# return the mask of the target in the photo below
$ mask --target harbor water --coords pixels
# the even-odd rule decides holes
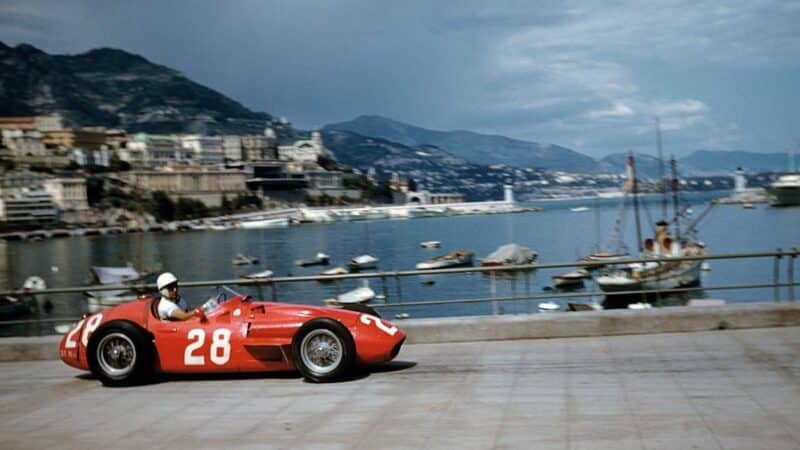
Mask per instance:
[[[277,276],[313,275],[333,266],[345,266],[352,257],[367,253],[380,258],[379,271],[413,270],[417,262],[463,248],[475,252],[476,262],[504,244],[513,242],[536,250],[540,264],[572,262],[593,251],[598,243],[606,247],[618,218],[620,199],[585,200],[534,202],[542,211],[513,214],[455,216],[303,225],[271,229],[249,230],[162,232],[64,238],[36,241],[0,241],[0,290],[19,289],[27,277],[35,275],[44,279],[50,288],[88,285],[91,266],[120,266],[131,263],[138,269],[173,271],[182,281],[235,279],[244,274],[270,269]],[[409,307],[402,304],[420,301],[548,294],[553,284],[550,276],[569,269],[538,270],[512,277],[495,278],[481,273],[403,278],[399,284],[393,278],[385,285],[379,280],[371,280],[370,287],[392,307],[379,310],[388,318],[403,312],[414,318],[502,313],[506,314],[536,312],[538,301],[480,302]],[[775,251],[800,246],[800,208],[773,208],[761,203],[751,210],[737,205],[717,205],[698,226],[697,238],[706,243],[709,254]],[[710,261],[711,270],[703,273],[703,286],[773,282],[773,262],[770,258]],[[279,284],[274,293],[270,287],[233,288],[269,301],[274,295],[281,302],[321,305],[338,292],[334,283],[303,282]],[[38,326],[20,325],[0,327],[2,335],[52,334],[54,319],[78,317],[87,311],[87,302],[81,294],[52,295],[50,311],[36,313],[52,321]],[[692,292],[675,300],[663,299],[665,303],[700,297],[724,299],[727,303],[774,302],[774,292],[770,289]],[[661,215],[660,198],[646,197],[641,214],[642,230],[646,238]],[[691,204],[692,214],[681,219],[686,224],[702,213],[709,200],[727,193],[708,193],[683,196],[683,201]],[[634,216],[629,204],[625,209],[622,237],[632,254],[636,254]],[[198,306],[215,293],[213,289],[183,289],[182,293],[190,306]],[[294,261],[311,258],[319,252],[330,255],[331,266],[298,267]],[[232,260],[238,253],[259,258],[258,265],[233,265]],[[339,287],[342,292],[362,285],[360,280],[344,280]],[[441,241],[441,249],[423,249],[418,243],[433,240]],[[598,291],[591,279],[578,292]],[[593,300],[588,296],[573,301]],[[563,308],[566,300],[556,300]],[[603,295],[593,299],[602,303]]]

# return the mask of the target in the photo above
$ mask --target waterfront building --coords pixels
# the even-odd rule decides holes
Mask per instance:
[[[43,190],[36,189],[24,192],[17,196],[8,198],[0,198],[0,220],[12,226],[40,225],[53,223],[58,220],[58,210],[50,194]]]
[[[240,136],[232,135],[222,136],[223,158],[227,161],[240,161],[243,159],[242,154],[242,139]]]
[[[96,128],[68,129],[48,131],[44,132],[43,142],[47,147],[57,149],[71,149],[78,148],[92,150],[96,150],[109,147],[105,128],[98,127]]]
[[[130,138],[126,144],[125,148],[120,150],[120,158],[135,167],[141,168],[146,167],[161,167],[166,165],[179,164],[187,164],[190,160],[190,150],[182,147],[180,139],[174,135],[159,135],[143,133],[138,133]]]
[[[191,153],[191,158],[194,163],[202,165],[209,165],[222,164],[224,160],[223,147],[223,139],[217,136],[185,135],[180,138],[181,142],[183,148],[188,149]]]
[[[53,202],[59,207],[61,214],[60,220],[67,222],[82,222],[89,210],[86,186],[86,180],[83,178],[72,177],[68,178],[52,178],[44,180],[43,185],[44,190],[51,195]]]
[[[63,121],[61,116],[57,114],[52,115],[34,116],[0,117],[0,130],[11,130],[38,131],[45,132],[59,130],[63,129]]]
[[[135,170],[119,174],[119,179],[129,186],[147,192],[163,191],[171,198],[176,201],[181,198],[185,198],[200,201],[210,207],[220,207],[223,197],[232,198],[240,194],[247,194],[245,179],[245,172],[240,170],[228,170],[194,167],[173,167],[166,170]]]
[[[58,168],[67,166],[71,159],[70,151],[54,149],[48,149],[44,142],[43,135],[40,131],[34,130],[12,129],[2,129],[0,132],[2,135],[2,144],[6,149],[4,157],[13,161],[15,165],[22,167],[38,166]]]
[[[404,192],[395,190],[393,193],[393,199],[395,204],[407,204],[430,205],[438,204],[459,203],[465,202],[465,195],[458,193],[433,193],[425,190],[419,191],[408,191]]]
[[[242,156],[245,161],[260,161],[277,159],[277,153],[275,147],[275,140],[266,136],[252,135],[241,137]]]

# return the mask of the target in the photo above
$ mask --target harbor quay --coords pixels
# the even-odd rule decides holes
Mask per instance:
[[[0,447],[5,449],[76,448],[343,448],[447,448],[598,448],[621,449],[680,448],[725,449],[744,448],[797,449],[800,442],[800,306],[786,303],[629,311],[606,311],[474,318],[420,319],[398,322],[410,339],[393,362],[361,370],[343,382],[316,384],[306,382],[296,373],[165,377],[146,385],[127,388],[103,388],[99,381],[54,359],[0,362]],[[7,338],[0,341],[1,354],[22,342],[23,338]]]

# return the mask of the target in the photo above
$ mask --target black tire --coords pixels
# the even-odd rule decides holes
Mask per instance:
[[[335,320],[328,318],[316,318],[302,325],[293,338],[292,345],[292,355],[296,368],[307,380],[315,382],[326,382],[339,379],[349,372],[355,362],[355,346],[352,336],[345,326]]]
[[[94,332],[89,340],[87,348],[87,362],[92,373],[106,386],[129,386],[147,381],[153,373],[155,355],[151,337],[146,331],[137,325],[127,321],[117,320],[102,325]]]
[[[357,303],[351,304],[345,304],[340,307],[343,309],[363,313],[375,316],[380,318],[381,317],[377,311],[373,308],[369,306],[363,304]]]

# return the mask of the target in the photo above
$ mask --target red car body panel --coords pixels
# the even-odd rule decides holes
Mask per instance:
[[[371,315],[340,309],[300,305],[253,301],[249,297],[237,296],[227,301],[208,313],[204,319],[196,317],[183,321],[162,321],[157,317],[154,299],[146,297],[96,313],[78,322],[60,341],[60,357],[65,363],[78,369],[89,370],[86,352],[87,345],[95,329],[113,320],[125,320],[140,326],[152,336],[155,353],[155,372],[174,373],[254,372],[295,370],[291,355],[292,339],[299,328],[309,320],[324,317],[333,319],[345,326],[352,335],[356,350],[356,362],[360,364],[374,364],[391,360],[397,353],[406,335],[391,323]]]

